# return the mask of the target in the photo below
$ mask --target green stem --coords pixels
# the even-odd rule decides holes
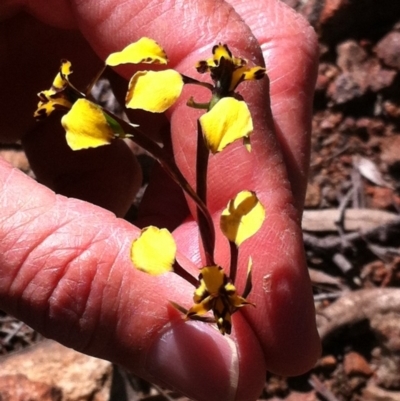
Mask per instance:
[[[208,169],[209,151],[205,143],[204,138],[199,120],[197,122],[197,144],[196,167],[196,193],[204,204],[207,205],[207,175]],[[214,258],[213,258],[215,246],[215,236],[214,232],[210,232],[207,222],[204,220],[203,216],[198,213],[199,228],[205,254],[206,264],[208,266],[215,265]]]

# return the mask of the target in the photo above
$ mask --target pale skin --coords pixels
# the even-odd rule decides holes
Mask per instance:
[[[31,163],[41,183],[37,183],[0,160],[0,309],[15,315],[46,336],[86,353],[113,361],[146,379],[173,387],[196,400],[255,400],[262,389],[266,370],[282,375],[298,375],[311,368],[319,356],[320,346],[315,324],[312,296],[302,245],[300,220],[307,179],[312,96],[317,66],[317,42],[313,30],[289,8],[274,0],[252,1],[187,0],[183,1],[93,0],[57,1],[57,7],[48,7],[48,1],[6,1],[0,5],[0,79],[2,114],[0,121],[0,140],[10,142],[21,139]],[[239,142],[211,159],[208,186],[210,210],[217,225],[221,211],[236,193],[244,189],[255,190],[268,213],[261,231],[242,246],[236,287],[243,290],[248,256],[253,258],[253,289],[248,298],[257,308],[248,307],[233,315],[233,335],[223,337],[213,326],[200,322],[184,322],[181,315],[167,304],[170,299],[189,309],[192,303],[193,287],[175,274],[154,278],[133,269],[129,257],[130,241],[138,235],[138,228],[116,217],[124,215],[141,181],[140,169],[129,148],[122,141],[99,149],[72,153],[67,147],[57,117],[37,125],[32,117],[36,102],[35,94],[50,85],[61,58],[72,60],[74,73],[71,79],[77,86],[86,84],[98,69],[106,56],[143,36],[154,38],[164,47],[174,68],[185,74],[199,78],[192,65],[198,60],[209,57],[212,46],[220,41],[228,44],[234,54],[262,66],[264,56],[271,89],[266,79],[238,87],[252,111],[255,128],[250,155]],[[175,230],[180,262],[193,274],[201,266],[197,229],[191,217],[184,216],[181,193],[159,173],[154,174],[141,211],[140,226],[150,223],[173,227],[187,217]],[[171,123],[171,139],[177,163],[190,182],[194,180],[194,153],[197,112],[184,105],[190,95],[201,97],[204,92],[191,86],[167,116]],[[164,120],[137,116],[138,121],[149,135],[166,131]],[[224,239],[218,234],[216,260],[223,266],[229,266],[229,252]],[[129,79],[131,72],[122,68],[119,73]]]

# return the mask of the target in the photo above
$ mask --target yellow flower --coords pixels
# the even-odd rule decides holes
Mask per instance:
[[[220,266],[206,266],[201,269],[198,281],[189,275],[176,261],[176,243],[168,230],[150,226],[143,230],[137,239],[132,242],[130,257],[135,267],[139,270],[152,275],[159,275],[173,271],[193,284],[197,286],[193,297],[194,305],[188,310],[173,302],[170,303],[189,319],[202,321],[210,323],[216,323],[222,334],[231,334],[231,316],[240,308],[247,305],[254,305],[245,299],[251,288],[251,259],[249,262],[246,288],[243,296],[239,296],[234,285]],[[210,311],[214,314],[214,320],[203,316]]]
[[[131,248],[131,259],[135,267],[140,270],[152,275],[159,275],[168,272],[173,271],[173,266],[175,261],[176,249],[176,244],[170,232],[166,229],[160,229],[154,226],[150,226],[143,229],[141,233],[137,239],[133,241]]]
[[[246,80],[257,80],[263,78],[266,72],[265,68],[258,66],[251,68],[247,66],[247,62],[245,59],[234,57],[226,44],[222,45],[221,43],[212,48],[213,57],[207,60],[202,60],[197,63],[196,68],[199,73],[203,73],[210,72],[212,80],[215,82],[215,87],[214,91],[218,96],[220,98],[234,95],[234,91],[240,83]]]
[[[38,93],[39,100],[37,109],[34,113],[34,118],[41,119],[47,117],[56,109],[61,109],[68,110],[76,99],[80,94],[75,88],[71,86],[68,78],[72,71],[70,62],[66,60],[62,60],[59,72],[54,79],[51,88]]]
[[[187,311],[186,316],[191,319],[201,316],[209,311],[213,312],[218,328],[222,334],[230,334],[232,325],[231,320],[231,316],[240,308],[247,305],[255,305],[238,295],[235,287],[223,270],[220,266],[207,266],[200,269],[199,285],[194,294],[193,300],[195,304]]]
[[[263,78],[265,74],[265,68],[258,66],[249,68],[247,65],[247,60],[233,56],[227,45],[220,44],[213,47],[213,57],[207,60],[202,60],[197,63],[196,68],[199,73],[204,73],[209,72],[214,83],[212,99],[207,106],[208,112],[200,118],[200,122],[203,134],[208,147],[213,154],[221,151],[228,145],[238,139],[242,138],[247,150],[251,150],[249,138],[253,130],[253,124],[249,109],[239,93],[234,93],[238,85],[242,82],[248,80],[257,80]],[[191,99],[188,104],[195,107],[199,106]]]
[[[227,207],[222,213],[220,221],[220,228],[224,235],[228,238],[230,242],[234,242],[238,246],[244,241],[256,233],[261,227],[265,219],[265,210],[263,206],[259,201],[255,193],[250,191],[241,191],[234,199],[230,200]]]
[[[114,137],[125,137],[121,127],[112,117],[103,112],[101,108],[89,100],[85,99],[85,95],[80,92],[73,86],[69,80],[69,76],[72,72],[71,62],[62,59],[59,72],[53,81],[51,88],[43,91],[38,94],[40,100],[33,116],[39,119],[47,117],[56,109],[67,111],[69,112],[62,117],[61,122],[66,132],[66,137],[67,143],[72,150],[77,150],[100,146],[109,144]]]

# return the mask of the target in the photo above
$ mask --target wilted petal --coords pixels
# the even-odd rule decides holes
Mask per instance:
[[[135,64],[143,63],[156,64],[167,64],[168,59],[163,49],[152,39],[144,37],[138,41],[127,46],[122,51],[113,53],[109,55],[105,62],[106,65],[113,66],[130,63]]]
[[[72,150],[79,150],[93,147],[93,148],[109,144],[114,136],[113,130],[108,123],[103,111],[95,104],[85,99],[78,99],[73,105],[70,111],[62,118],[61,122],[66,131],[66,139],[69,146]]]
[[[37,108],[34,114],[34,118],[40,119],[49,116],[55,109],[70,109],[72,104],[72,103],[66,96],[64,92],[69,85],[68,77],[72,72],[71,62],[62,59],[59,71],[53,81],[51,88],[38,93],[39,100]]]
[[[173,105],[181,94],[184,83],[181,74],[174,70],[170,69],[158,72],[150,71],[140,71],[135,74],[130,81],[126,99],[126,107],[134,109],[142,109],[150,112],[159,113],[163,112]]]
[[[240,138],[248,138],[253,130],[253,125],[251,115],[246,103],[238,100],[232,97],[225,97],[218,101],[214,107],[208,112],[200,117],[200,122],[207,145],[210,150],[214,154],[223,150],[229,144]]]
[[[258,199],[254,192],[248,191],[241,191],[234,199],[230,201],[226,209],[222,213],[220,221],[220,228],[224,235],[238,246],[244,241],[256,233],[261,227],[265,219],[265,209]]]
[[[176,253],[176,244],[170,232],[166,229],[160,229],[154,226],[150,226],[144,229],[143,229],[139,237],[133,241],[131,249],[131,259],[136,268],[149,274],[154,275],[158,275],[172,271]]]
[[[49,116],[54,110],[61,109],[67,110],[71,108],[72,104],[69,100],[61,96],[45,96],[50,91],[43,91],[38,94],[39,98],[41,99],[38,103],[37,108],[34,113],[34,118],[41,119]]]

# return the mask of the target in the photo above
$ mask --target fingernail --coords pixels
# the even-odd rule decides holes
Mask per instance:
[[[170,326],[156,339],[149,351],[146,364],[147,370],[155,379],[155,381],[179,392],[196,401],[207,401],[234,400],[238,383],[239,373],[238,355],[236,344],[227,336],[223,336],[212,326],[202,322],[198,322],[178,320],[171,322]]]

